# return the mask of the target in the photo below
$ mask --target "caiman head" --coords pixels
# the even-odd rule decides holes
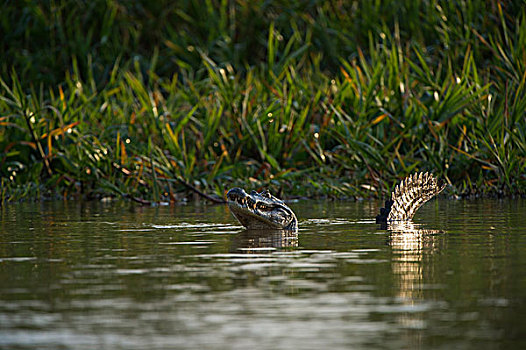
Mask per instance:
[[[249,194],[242,189],[237,187],[229,190],[227,194],[227,202],[230,209],[235,218],[247,229],[275,229],[288,230],[296,232],[298,228],[298,224],[297,219],[293,211],[281,200],[275,197],[267,190],[260,192],[253,191]]]

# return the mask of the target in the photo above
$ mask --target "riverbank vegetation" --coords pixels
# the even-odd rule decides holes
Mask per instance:
[[[66,0],[27,2],[7,1],[3,3],[0,19],[2,61],[0,65],[0,143],[1,201],[50,198],[105,198],[123,196],[140,202],[179,201],[201,192],[220,199],[229,187],[267,188],[283,197],[385,197],[395,181],[414,171],[431,171],[449,183],[450,195],[523,195],[526,191],[526,9],[524,1],[314,1],[242,1],[238,0],[196,1],[94,1]]]

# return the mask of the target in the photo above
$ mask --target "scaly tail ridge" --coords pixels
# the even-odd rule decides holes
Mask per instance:
[[[412,219],[416,212],[423,204],[442,191],[447,186],[444,182],[437,179],[431,173],[416,173],[402,180],[400,184],[396,186],[391,198],[385,202],[385,208],[380,209],[380,215],[377,216],[377,222],[382,222],[405,221]]]

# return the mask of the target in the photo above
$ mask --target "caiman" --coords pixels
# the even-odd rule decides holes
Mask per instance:
[[[376,223],[387,223],[405,221],[411,220],[414,216],[416,212],[421,206],[443,190],[447,186],[444,182],[435,178],[431,173],[416,173],[407,177],[397,185],[391,195],[391,199],[385,201],[385,208],[380,208],[380,214],[376,216]]]
[[[230,209],[235,218],[247,229],[258,229],[256,230],[270,229],[287,230],[295,232],[298,230],[298,221],[293,211],[281,200],[274,196],[267,190],[260,192],[253,191],[249,194],[242,189],[235,187],[228,191],[227,196],[227,202]]]
[[[283,201],[274,196],[267,190],[260,192],[253,191],[249,194],[245,190],[236,187],[227,192],[227,203],[234,217],[247,229],[264,230],[268,229],[287,230],[297,232],[298,228],[298,223],[295,213]],[[402,180],[400,184],[396,186],[389,200],[385,201],[385,208],[381,208],[380,213],[376,218],[376,223],[385,224],[411,220],[419,208],[425,203],[443,190],[447,185],[427,172],[413,174]]]

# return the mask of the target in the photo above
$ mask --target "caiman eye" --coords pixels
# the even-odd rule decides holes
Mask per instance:
[[[269,191],[270,190],[266,189],[264,190],[259,194],[262,196],[267,198],[271,198],[272,196]]]

